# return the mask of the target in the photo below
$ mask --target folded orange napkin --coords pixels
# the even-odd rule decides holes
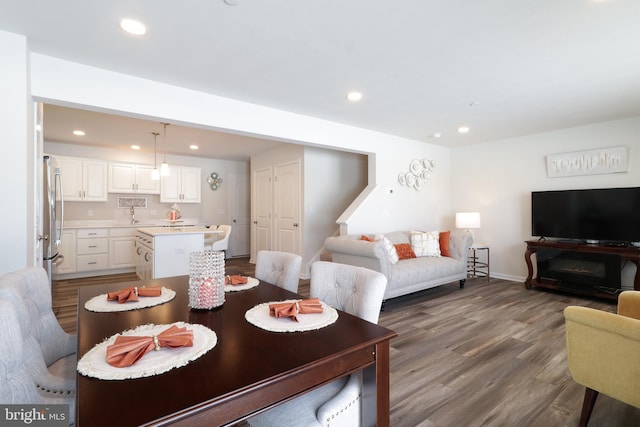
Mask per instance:
[[[232,285],[247,284],[248,282],[248,278],[244,276],[238,275],[231,275],[225,277],[225,285],[231,284]]]
[[[292,302],[281,302],[269,304],[270,315],[277,318],[288,317],[295,321],[298,321],[297,316],[298,314],[321,313],[323,310],[322,305],[318,298],[309,298],[311,299],[300,300]]]
[[[115,367],[125,367],[130,366],[136,362],[148,352],[154,349],[159,351],[161,347],[170,347],[172,348],[193,346],[193,330],[187,330],[185,326],[181,328],[175,325],[171,326],[156,336],[118,336],[113,344],[107,347],[107,363]]]
[[[152,287],[133,287],[111,292],[107,294],[107,301],[116,301],[120,304],[131,301],[138,301],[138,296],[145,297],[156,297],[161,295],[162,290],[162,286],[156,286]]]

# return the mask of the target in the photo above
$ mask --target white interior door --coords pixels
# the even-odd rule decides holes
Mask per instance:
[[[272,172],[271,168],[268,168],[254,171],[254,187],[253,191],[254,205],[254,245],[251,258],[255,260],[255,256],[259,250],[271,250],[272,210],[272,199],[273,195],[272,186]]]
[[[230,188],[229,188],[231,224],[232,230],[229,242],[229,256],[245,256],[250,254],[250,187],[247,175],[234,174],[230,176]]]
[[[275,210],[274,208],[276,239],[275,246],[276,250],[301,255],[301,236],[300,229],[301,207],[301,165],[299,160],[294,162],[276,165],[274,172],[274,196]]]

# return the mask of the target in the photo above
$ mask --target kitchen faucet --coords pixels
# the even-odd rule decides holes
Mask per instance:
[[[131,224],[135,224],[139,222],[139,220],[135,219],[135,208],[132,206],[130,210],[131,216]]]

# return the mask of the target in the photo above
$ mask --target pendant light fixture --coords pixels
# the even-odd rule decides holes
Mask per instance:
[[[168,163],[166,161],[166,129],[169,124],[170,123],[162,123],[164,127],[164,144],[163,142],[164,148],[163,146],[164,152],[164,160],[160,167],[160,176],[168,176],[170,175],[170,171]]]
[[[160,172],[157,167],[157,136],[160,134],[157,132],[152,132],[152,133],[154,137],[154,168],[151,172],[151,179],[154,180],[159,180],[160,178]]]

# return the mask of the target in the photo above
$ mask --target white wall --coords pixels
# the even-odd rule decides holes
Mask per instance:
[[[325,239],[338,231],[336,220],[356,196],[366,187],[368,171],[366,155],[323,148],[289,144],[252,156],[251,164],[252,175],[256,170],[272,168],[276,165],[300,160],[303,186],[301,218],[303,236],[301,250],[302,260],[302,277],[308,277],[310,263],[316,260],[321,252]]]
[[[35,221],[33,199],[30,195],[34,193],[34,177],[33,156],[34,150],[33,133],[27,123],[33,111],[29,97],[27,42],[25,37],[0,31],[0,105],[0,115],[1,119],[0,134],[0,145],[3,154],[0,158],[0,168],[3,178],[0,182],[0,189],[5,205],[0,223],[0,232],[3,242],[3,249],[0,258],[0,274],[26,267],[34,259],[34,225]]]
[[[485,242],[490,246],[492,276],[523,281],[527,274],[524,254],[526,247],[524,241],[532,238],[531,231],[530,191],[640,186],[640,117],[603,123],[482,144],[456,148],[452,150],[452,187],[454,191],[452,197],[452,211],[477,211],[481,213],[482,228],[474,231],[477,240]],[[618,146],[629,146],[629,172],[622,173],[556,178],[548,178],[546,170],[546,155]],[[629,284],[636,269],[631,265],[623,273],[623,284]]]
[[[363,153],[376,153],[375,175],[370,183],[377,188],[350,220],[356,233],[359,228],[368,232],[418,227],[441,228],[451,217],[449,206],[450,183],[449,176],[449,150],[438,146],[251,104],[133,77],[37,54],[31,54],[32,93],[37,99],[47,102],[100,111],[159,119],[186,124],[195,124],[209,128],[260,136],[286,142],[298,142],[314,146],[328,147]],[[415,158],[435,159],[438,163],[434,178],[422,192],[397,187],[397,174],[408,170],[409,162]],[[390,198],[388,189],[397,189]]]

